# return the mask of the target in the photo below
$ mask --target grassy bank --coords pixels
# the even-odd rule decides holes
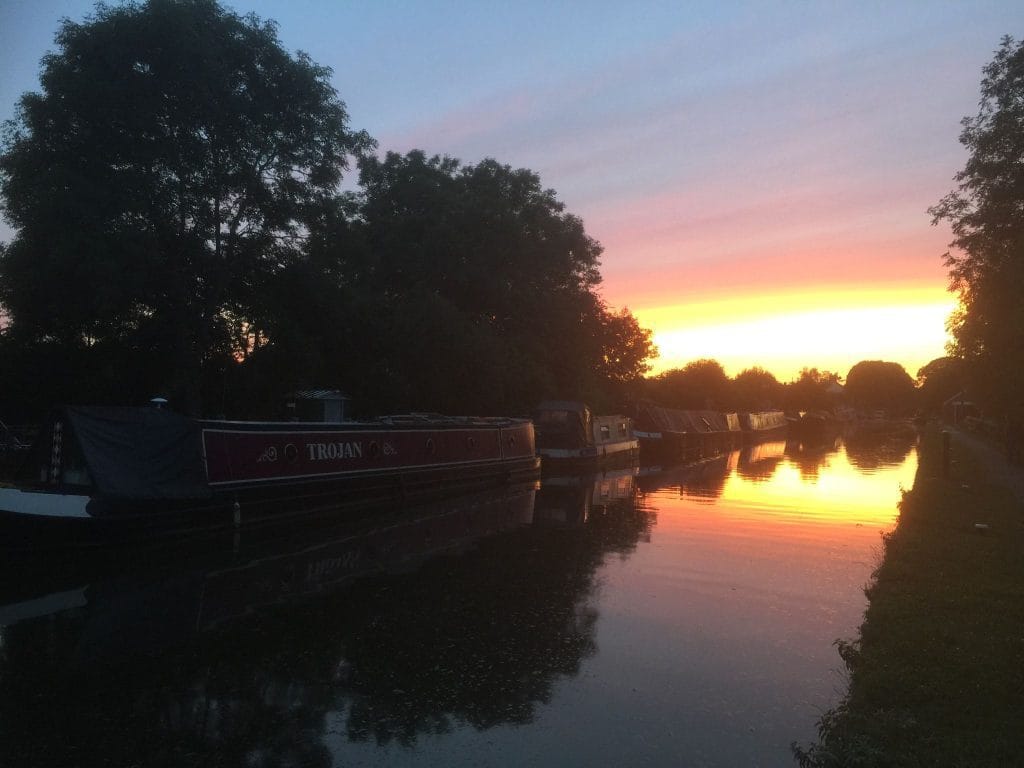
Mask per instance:
[[[950,478],[943,478],[941,435],[936,428],[924,436],[915,486],[901,501],[898,526],[884,539],[884,558],[867,590],[870,602],[858,639],[837,644],[851,676],[848,697],[819,721],[819,742],[806,749],[794,748],[801,766],[1024,766],[1024,516],[1019,502],[978,457],[955,443]]]

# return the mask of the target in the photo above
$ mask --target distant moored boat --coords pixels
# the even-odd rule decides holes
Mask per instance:
[[[607,465],[614,462],[619,464],[628,463],[638,457],[639,445],[631,418],[621,415],[594,416],[584,403],[576,401],[545,401],[539,405],[534,415],[537,448],[546,468],[553,466],[564,468],[571,465],[583,468]]]

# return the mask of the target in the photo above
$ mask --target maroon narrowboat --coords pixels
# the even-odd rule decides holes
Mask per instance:
[[[526,419],[459,417],[413,414],[335,423],[200,421],[158,408],[66,407],[54,411],[10,486],[0,487],[0,547],[56,543],[93,543],[171,535],[189,535],[209,530],[264,524],[379,502],[444,495],[540,476],[532,422]]]

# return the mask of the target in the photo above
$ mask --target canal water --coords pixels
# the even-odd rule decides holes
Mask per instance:
[[[517,486],[431,505],[383,511],[308,531],[217,541],[205,547],[93,556],[51,556],[4,564],[0,597],[0,765],[65,766],[793,766],[789,743],[811,741],[819,715],[842,696],[846,682],[833,641],[855,636],[866,604],[863,589],[880,557],[881,535],[894,525],[901,489],[912,486],[917,456],[911,440],[879,439],[807,450],[782,443],[763,443],[693,467],[613,470],[601,475],[545,477],[540,486]]]

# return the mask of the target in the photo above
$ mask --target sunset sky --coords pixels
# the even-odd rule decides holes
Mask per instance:
[[[602,296],[614,307],[629,307],[653,333],[662,354],[655,371],[707,356],[718,359],[731,375],[757,364],[788,380],[805,365],[846,373],[861,358],[899,361],[911,373],[944,351],[945,320],[954,306],[941,257],[951,236],[946,225],[932,227],[926,210],[950,190],[966,156],[957,139],[962,116],[976,113],[981,72],[1003,35],[1024,36],[1024,2],[723,3],[719,2],[358,2],[238,0],[229,6],[278,21],[282,44],[334,69],[334,84],[348,107],[352,127],[369,131],[383,151],[419,148],[474,163],[486,157],[536,171],[604,247]],[[76,0],[0,0],[0,119],[11,117],[19,93],[38,88],[38,62],[51,43],[60,16],[83,19],[93,4]]]

